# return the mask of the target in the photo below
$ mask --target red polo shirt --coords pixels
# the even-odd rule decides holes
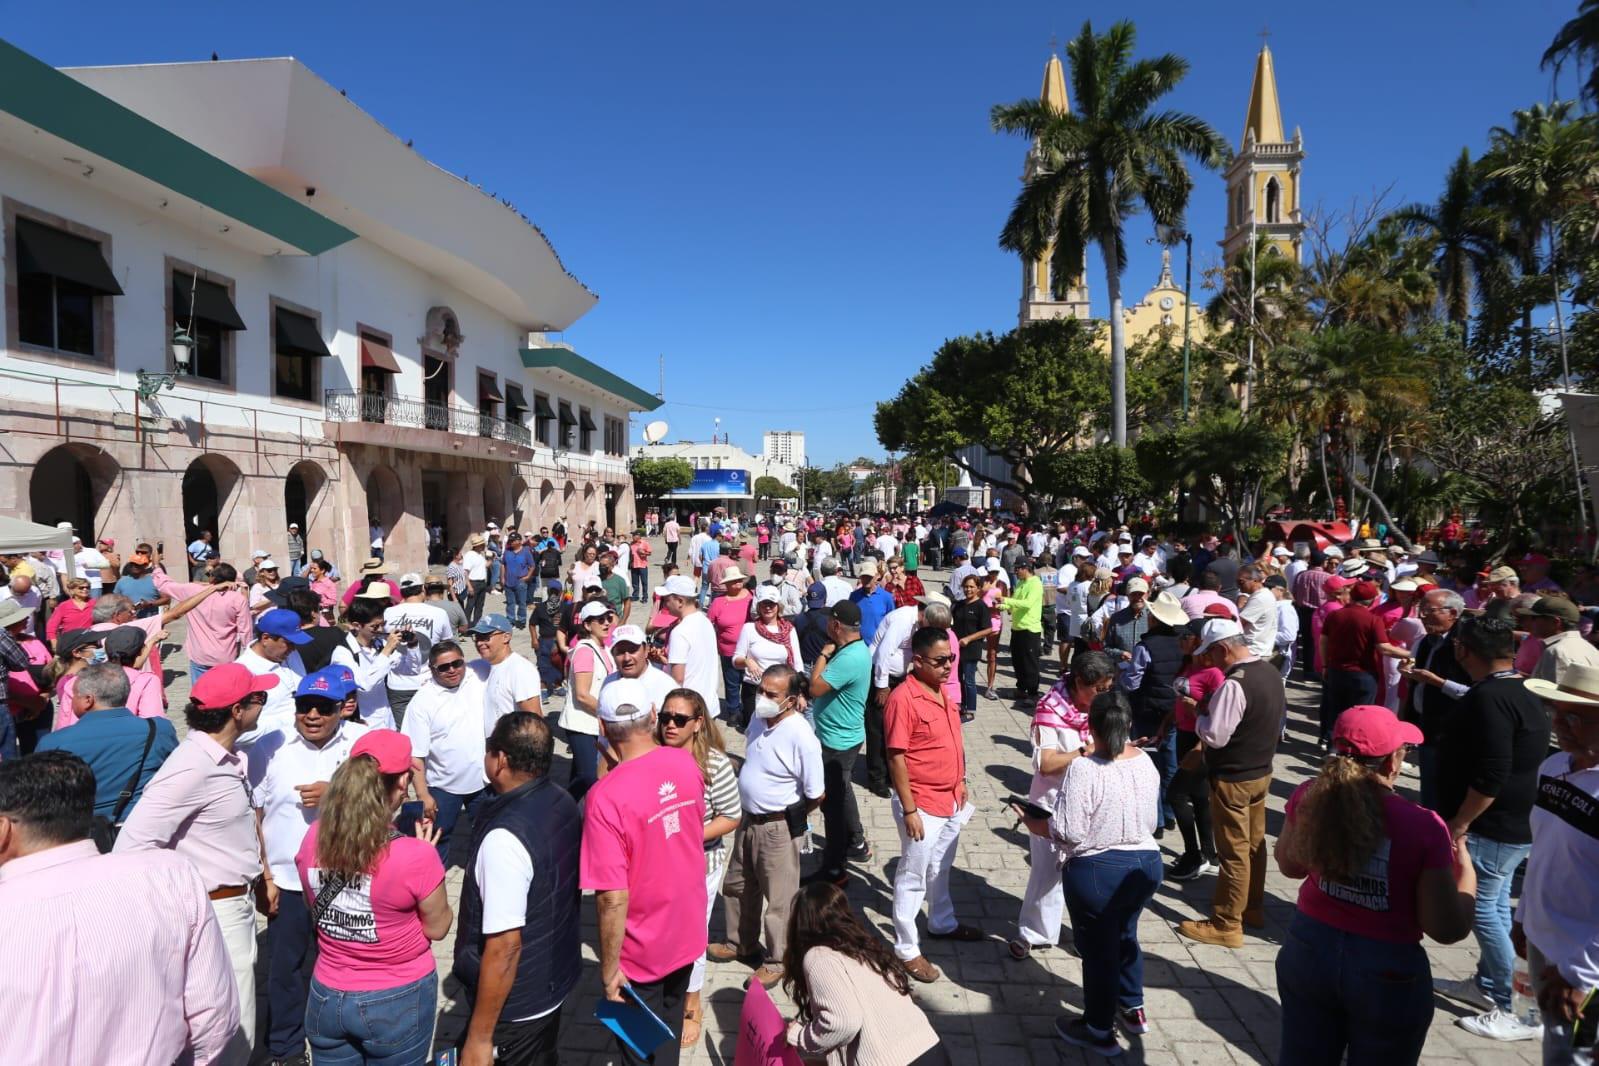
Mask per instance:
[[[1381,655],[1377,648],[1377,644],[1388,642],[1388,631],[1381,619],[1368,608],[1356,603],[1347,606],[1327,616],[1322,629],[1326,655],[1325,668],[1349,671],[1362,671],[1377,677],[1381,676]]]
[[[965,759],[958,705],[950,703],[940,691],[930,691],[914,677],[910,675],[890,693],[884,712],[884,743],[889,752],[903,751],[913,799],[917,809],[935,817],[950,817],[957,811],[964,796]]]

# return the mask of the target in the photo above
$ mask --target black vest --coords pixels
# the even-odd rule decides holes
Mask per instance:
[[[1140,687],[1131,694],[1135,735],[1153,736],[1162,719],[1172,711],[1175,701],[1174,681],[1181,669],[1183,658],[1178,639],[1173,633],[1146,633],[1140,641],[1151,658],[1141,677]]]
[[[1245,699],[1245,710],[1229,741],[1223,748],[1205,750],[1206,763],[1212,777],[1225,781],[1251,781],[1269,775],[1280,736],[1286,703],[1283,682],[1278,669],[1259,659],[1235,665],[1226,672],[1227,679],[1241,684]]]
[[[460,903],[460,918],[454,956],[454,974],[464,987],[469,999],[474,999],[482,960],[482,897],[476,874],[476,856],[486,835],[496,828],[511,832],[531,856],[534,874],[529,889],[521,949],[513,985],[502,1011],[502,1018],[513,1019],[537,1014],[560,1003],[578,982],[581,966],[579,861],[581,818],[576,804],[565,790],[551,784],[547,777],[540,777],[490,801],[475,821],[471,850],[474,860],[468,866]]]

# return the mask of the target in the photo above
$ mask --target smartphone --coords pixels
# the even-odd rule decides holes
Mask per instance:
[[[1049,820],[1052,816],[1052,812],[1022,797],[1013,796],[1007,801],[1007,805],[1020,810],[1027,818]]]

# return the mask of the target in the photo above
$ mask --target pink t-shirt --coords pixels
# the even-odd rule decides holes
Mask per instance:
[[[953,629],[947,631],[951,653],[954,655],[949,677],[942,687],[945,696],[954,706],[959,706],[961,699],[960,668],[963,650]]]
[[[1521,674],[1530,676],[1536,668],[1544,649],[1544,642],[1539,638],[1528,635],[1521,643],[1517,650],[1514,662],[1514,669]]]
[[[644,983],[658,980],[703,956],[707,945],[706,924],[686,916],[703,914],[707,901],[702,830],[706,805],[703,777],[690,751],[664,747],[625,761],[602,777],[587,793],[580,863],[580,884],[584,890],[629,892],[626,925],[620,961],[624,976]]]
[[[1191,733],[1196,731],[1198,707],[1202,707],[1209,696],[1222,686],[1226,677],[1220,669],[1213,667],[1197,667],[1190,665],[1179,676],[1186,681],[1189,696],[1194,700],[1195,706],[1190,706],[1180,697],[1174,702],[1174,721],[1179,730]]]
[[[124,666],[130,685],[126,706],[137,718],[160,718],[165,716],[162,687],[159,679],[147,673]],[[52,728],[57,731],[79,722],[79,716],[72,710],[72,700],[77,674],[61,677],[56,689],[56,709]]]
[[[1345,932],[1386,942],[1417,943],[1423,938],[1416,911],[1417,883],[1423,869],[1452,868],[1455,857],[1448,829],[1438,814],[1390,792],[1383,798],[1388,832],[1355,883],[1331,882],[1313,873],[1301,885],[1297,905],[1302,914]],[[1314,782],[1307,781],[1296,789],[1286,805],[1286,820],[1291,824],[1306,789]]]
[[[371,991],[392,988],[417,981],[435,970],[431,943],[424,934],[417,905],[443,883],[445,871],[434,847],[414,837],[396,837],[379,858],[372,874],[357,879],[336,896],[315,929],[320,953],[314,971],[315,979],[339,991]],[[318,823],[312,823],[295,858],[307,908],[312,910],[322,883],[322,872],[315,864]]]
[[[632,569],[646,569],[652,549],[647,541],[640,540],[630,544],[631,565]]]
[[[713,598],[706,611],[707,616],[716,630],[719,655],[733,656],[742,627],[748,620],[753,597],[747,594],[738,598],[724,597]]]

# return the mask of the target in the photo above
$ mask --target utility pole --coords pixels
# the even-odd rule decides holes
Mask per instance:
[[[1184,422],[1188,421],[1190,414],[1190,364],[1191,342],[1191,314],[1192,310],[1191,295],[1192,273],[1192,233],[1184,231],[1183,236],[1185,243],[1184,325],[1183,340],[1183,387],[1182,414]]]

